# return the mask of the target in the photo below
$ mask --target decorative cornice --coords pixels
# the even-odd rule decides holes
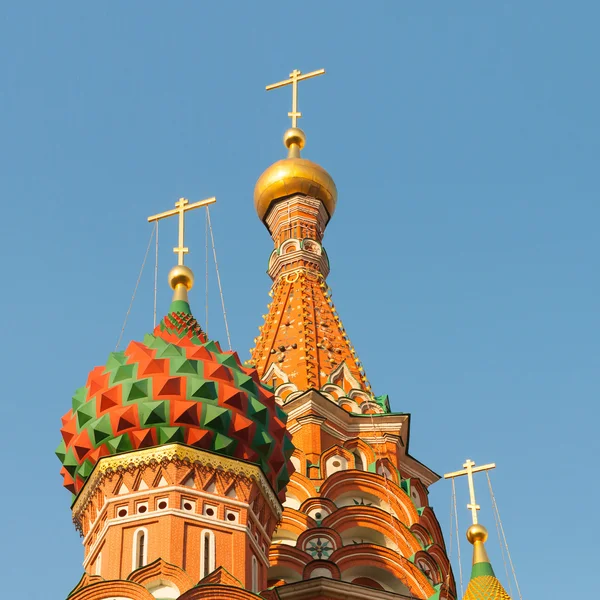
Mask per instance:
[[[325,279],[328,275],[330,270],[326,253],[318,254],[302,248],[294,251],[282,254],[276,254],[271,258],[268,270],[269,277],[274,280],[283,273],[286,267],[301,269],[313,270],[322,274]]]
[[[256,481],[265,497],[273,509],[278,519],[282,518],[282,506],[261,470],[257,465],[190,447],[178,444],[169,444],[163,446],[155,447],[107,457],[101,458],[72,506],[73,520],[77,528],[81,531],[81,516],[98,486],[105,478],[130,470],[177,462],[202,465],[248,477]]]
[[[308,600],[312,598],[326,598],[338,600],[418,600],[415,596],[411,596],[369,588],[358,585],[323,577],[316,578],[285,585],[275,588],[277,595],[280,600]]]

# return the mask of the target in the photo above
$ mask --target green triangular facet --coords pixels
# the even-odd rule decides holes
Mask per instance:
[[[203,425],[222,433],[229,431],[230,419],[230,414],[228,410],[221,407],[209,404],[205,404],[203,411]]]
[[[237,361],[235,356],[231,354],[221,354],[216,356],[219,363],[224,365],[230,368],[239,370],[240,366]]]
[[[144,338],[143,339],[143,344],[148,347],[152,347],[152,345],[154,342],[156,338],[154,335],[150,334],[145,334]]]
[[[289,437],[285,436],[283,440],[283,452],[286,459],[289,459],[292,455],[295,449],[294,445]]]
[[[74,477],[78,465],[78,461],[77,461],[72,448],[69,448],[66,453],[65,457],[63,461],[63,465],[72,477]]]
[[[112,454],[121,453],[129,451],[133,449],[129,436],[124,434],[112,439],[107,441],[107,446]]]
[[[76,391],[72,398],[72,408],[75,412],[79,407],[85,403],[88,391],[87,387],[79,387]]]
[[[282,490],[287,484],[290,480],[290,477],[288,472],[286,468],[283,468],[279,474],[276,481],[277,481],[277,491]]]
[[[126,363],[127,358],[124,352],[111,352],[106,364],[106,368],[105,372],[112,370]]]
[[[56,455],[63,464],[66,454],[66,448],[64,440],[61,440],[61,441],[55,452]]]
[[[206,380],[199,378],[188,378],[188,397],[193,400],[203,400],[216,401],[218,394],[216,382]]]
[[[267,425],[268,421],[268,411],[267,407],[258,400],[249,396],[248,407],[248,413],[251,418],[265,426]]]
[[[87,479],[92,472],[94,468],[94,465],[88,460],[87,460],[77,469],[77,473],[83,480]]]
[[[137,370],[137,364],[129,364],[120,366],[112,372],[110,381],[111,385],[130,379],[134,377]]]
[[[160,349],[157,353],[156,358],[181,357],[184,353],[183,349],[175,345],[171,344],[167,344],[164,348]]]
[[[256,385],[254,381],[251,377],[240,371],[240,372],[235,371],[233,372],[237,387],[239,387],[252,394],[257,395],[257,389]]]
[[[142,380],[136,381],[129,384],[123,384],[123,392],[124,404],[129,404],[140,400],[149,398],[148,389],[149,381],[147,378]]]
[[[261,456],[266,457],[270,455],[272,448],[274,444],[273,439],[265,430],[258,428],[253,440],[252,448],[256,450]]]
[[[96,400],[94,397],[91,401],[87,402],[81,406],[79,408],[76,412],[76,420],[78,432],[89,422],[96,418]]]
[[[105,440],[113,435],[109,414],[106,414],[101,417],[89,425],[90,434],[90,438],[95,447],[97,447]]]
[[[224,454],[232,454],[235,448],[235,440],[221,433],[216,433],[213,443],[213,447],[214,451]]]
[[[285,411],[278,405],[275,405],[275,409],[276,415],[283,423],[287,423],[287,415]]]
[[[149,401],[141,404],[139,409],[141,422],[144,427],[148,427],[153,425],[166,424],[168,417],[168,401]]]
[[[219,349],[215,342],[213,341],[209,341],[202,345],[209,351],[209,352],[217,354],[219,353]]]
[[[169,343],[159,337],[154,337],[153,335],[153,340],[149,343],[151,344],[145,344],[149,347],[154,349],[161,350],[165,348],[168,344]]]
[[[185,440],[184,427],[158,427],[158,440],[159,444],[166,444],[170,443],[179,442],[183,443]]]
[[[180,357],[178,358],[172,358],[170,361],[170,372],[172,375],[181,374],[187,374],[198,375],[198,360],[191,360],[184,358]]]

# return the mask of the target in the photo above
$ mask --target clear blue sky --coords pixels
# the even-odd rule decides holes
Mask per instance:
[[[234,348],[246,359],[266,307],[270,282],[264,271],[272,242],[252,209],[253,185],[264,168],[284,154],[280,136],[288,125],[289,91],[264,92],[264,85],[283,79],[294,67],[305,71],[326,67],[327,75],[302,86],[300,99],[308,141],[304,155],[325,165],[339,185],[339,207],[324,239],[332,264],[333,298],[376,393],[389,393],[393,409],[413,413],[410,452],[439,473],[458,469],[466,457],[499,465],[492,478],[522,591],[527,599],[588,596],[598,557],[598,482],[599,314],[598,161],[599,155],[598,2],[537,1],[416,3],[396,2],[103,2],[14,2],[3,5],[0,21],[0,114],[2,313],[3,492],[1,496],[3,595],[31,600],[63,600],[81,576],[82,545],[70,522],[69,495],[62,487],[53,451],[59,440],[60,417],[94,365],[103,363],[117,340],[150,233],[146,216],[169,208],[178,197],[219,197],[212,215]],[[124,339],[140,339],[152,326],[152,262],[149,258]],[[191,301],[199,319],[203,320],[204,220],[198,213],[189,218],[190,264],[199,276]],[[160,313],[168,308],[167,269],[173,262],[174,223],[161,228]],[[451,486],[442,480],[431,489],[431,501],[448,536]],[[497,574],[504,575],[483,476],[478,486]],[[226,341],[213,279],[209,301],[211,337]],[[463,567],[469,571],[470,550],[463,536],[468,517],[464,482],[459,483]]]

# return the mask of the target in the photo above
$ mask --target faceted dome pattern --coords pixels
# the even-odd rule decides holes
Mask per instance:
[[[289,459],[294,449],[286,426],[287,416],[276,403],[272,392],[261,383],[256,371],[242,366],[236,353],[222,351],[218,343],[209,341],[192,315],[186,302],[178,301],[171,306],[171,311],[142,343],[132,341],[125,351],[111,353],[106,365],[94,368],[88,376],[87,386],[77,389],[72,401],[72,408],[62,419],[62,441],[56,452],[63,465],[64,486],[77,495],[101,457],[176,442],[258,464],[281,500],[292,469]]]

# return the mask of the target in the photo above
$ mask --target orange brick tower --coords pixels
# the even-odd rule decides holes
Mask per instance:
[[[297,82],[321,74],[323,70],[304,75],[294,70],[288,79],[266,89],[293,85],[292,127],[283,135],[288,157],[273,164],[259,177],[254,194],[255,209],[275,242],[269,261],[268,272],[273,281],[269,309],[251,354],[253,363],[265,384],[273,385],[276,400],[288,414],[288,426],[296,449],[291,457],[295,469],[287,488],[282,522],[275,533],[270,547],[267,597],[274,599],[351,598],[390,599],[396,597],[448,599],[455,598],[456,590],[440,527],[427,500],[429,486],[440,478],[408,453],[410,414],[391,413],[387,396],[374,396],[360,362],[332,302],[326,280],[330,265],[322,243],[324,231],[336,208],[337,192],[333,178],[320,166],[300,156],[306,137],[298,127]]]
[[[193,273],[183,265],[183,211],[195,207],[182,198],[174,210],[156,217],[180,215],[179,265],[168,274],[175,295],[168,314],[142,342],[131,342],[125,351],[111,353],[106,364],[91,370],[86,385],[75,392],[70,411],[63,417],[62,440],[57,452],[61,461],[65,487],[74,494],[73,521],[83,537],[85,573],[68,600],[249,599],[267,587],[268,552],[274,530],[281,516],[285,487],[289,479],[291,444],[284,411],[278,406],[271,391],[261,383],[256,370],[243,367],[236,353],[222,351],[218,343],[209,341],[191,313],[187,294],[193,283]]]

